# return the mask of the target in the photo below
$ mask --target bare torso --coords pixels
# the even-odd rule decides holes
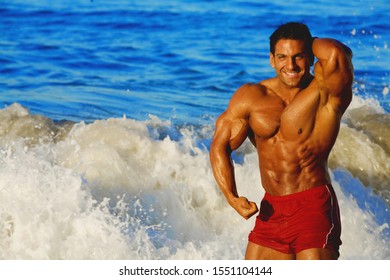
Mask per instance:
[[[255,85],[245,85],[245,89],[241,99],[247,99],[250,104],[242,118],[233,125],[233,133],[230,141],[239,143],[249,134],[252,142],[257,148],[259,159],[261,179],[265,191],[273,195],[285,195],[305,190],[313,187],[330,183],[327,167],[327,158],[338,134],[340,118],[336,113],[324,105],[314,80],[310,83],[308,87],[298,93],[290,100],[284,100],[276,94],[273,88],[274,81],[271,79]]]

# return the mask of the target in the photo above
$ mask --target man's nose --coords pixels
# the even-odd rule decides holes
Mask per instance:
[[[287,69],[292,70],[294,70],[296,66],[296,63],[294,58],[288,58],[286,63]]]

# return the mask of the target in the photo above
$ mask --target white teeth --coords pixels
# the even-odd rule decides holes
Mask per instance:
[[[299,75],[295,72],[291,72],[293,73],[289,72],[285,72],[286,75],[289,76],[294,76]]]

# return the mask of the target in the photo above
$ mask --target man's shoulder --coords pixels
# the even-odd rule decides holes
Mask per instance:
[[[260,81],[262,82],[252,83],[254,82],[247,83],[241,86],[241,88],[252,91],[260,91],[262,92],[266,90],[266,87],[264,83],[266,81]]]
[[[259,83],[248,83],[244,84],[236,91],[235,95],[237,95],[241,98],[251,98],[258,97],[267,93],[267,89],[265,85],[261,82]]]
[[[246,83],[239,87],[233,95],[230,100],[227,110],[228,115],[232,114],[236,117],[241,118],[246,118],[249,114],[252,109],[254,104],[258,104],[267,94],[267,88],[260,83]]]

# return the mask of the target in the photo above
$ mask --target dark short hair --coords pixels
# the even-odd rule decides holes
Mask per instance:
[[[305,45],[305,49],[309,57],[310,62],[312,65],[314,58],[312,51],[312,44],[313,38],[307,25],[297,22],[289,22],[279,26],[270,36],[270,52],[275,55],[275,46],[277,42],[281,39],[285,39],[300,40],[304,41]]]

